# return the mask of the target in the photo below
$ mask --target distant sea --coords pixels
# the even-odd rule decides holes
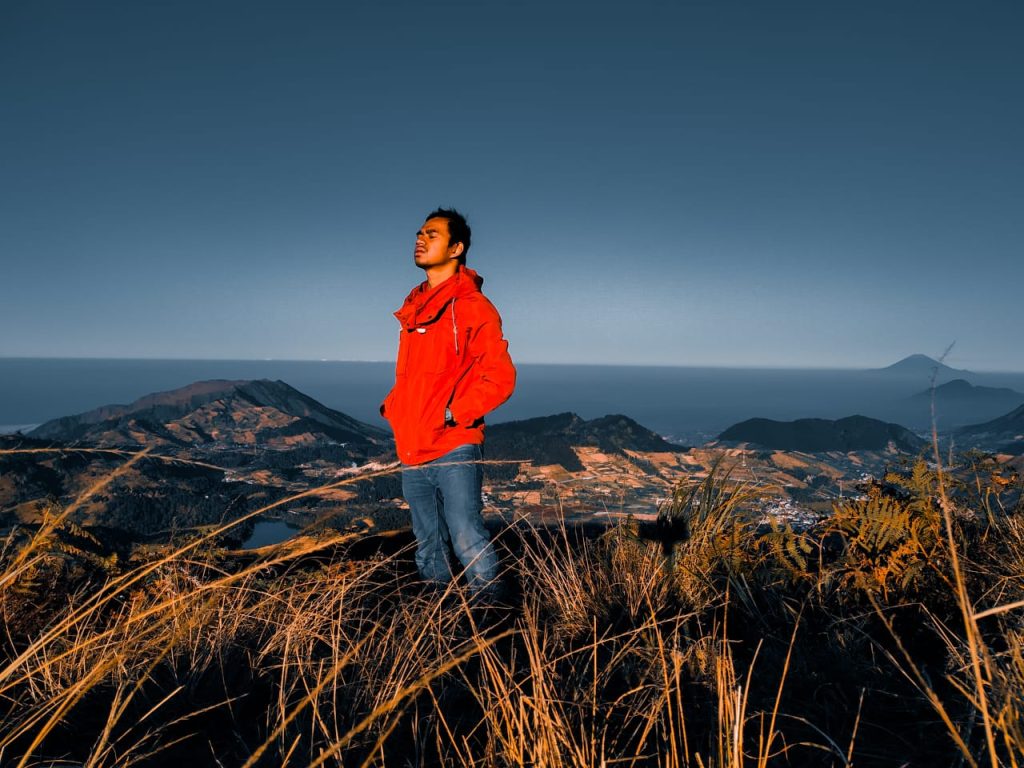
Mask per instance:
[[[572,411],[587,419],[609,414],[625,414],[666,437],[685,444],[703,443],[734,423],[754,416],[785,420],[807,417],[836,418],[857,414],[898,422],[915,430],[927,427],[927,410],[909,397],[928,388],[928,375],[896,376],[877,371],[847,370],[518,364],[517,393],[487,419],[492,423]],[[393,382],[393,362],[53,358],[0,358],[0,432],[23,431],[52,418],[84,412],[102,405],[130,402],[149,393],[177,388],[202,379],[280,379],[326,405],[369,423],[386,426],[376,409]],[[1024,390],[1024,374],[975,374],[972,382]]]

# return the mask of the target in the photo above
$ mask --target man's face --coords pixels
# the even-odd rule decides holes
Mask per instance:
[[[431,267],[442,266],[456,260],[463,249],[461,242],[449,246],[449,224],[447,219],[438,217],[429,219],[425,222],[417,233],[414,254],[414,259],[417,266],[426,269]]]

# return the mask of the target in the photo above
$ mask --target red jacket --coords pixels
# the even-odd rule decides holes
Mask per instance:
[[[501,319],[496,309],[480,291],[483,280],[471,269],[461,266],[454,275],[432,289],[425,281],[410,292],[403,305],[395,314],[401,325],[395,384],[380,407],[380,412],[392,425],[399,458],[403,464],[415,465],[436,459],[459,445],[482,443],[484,438],[484,415],[508,399],[514,389],[516,372],[508,353],[508,343],[502,336]],[[450,410],[454,426],[445,420],[445,408]]]

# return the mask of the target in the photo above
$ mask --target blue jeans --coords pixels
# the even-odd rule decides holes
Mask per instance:
[[[403,466],[402,473],[403,494],[410,507],[413,528],[417,541],[416,564],[423,579],[445,584],[452,579],[448,553],[449,540],[465,571],[470,590],[477,591],[491,585],[497,574],[497,556],[482,520],[482,467],[478,462],[481,458],[481,446],[476,444],[464,444],[432,461],[412,466]]]

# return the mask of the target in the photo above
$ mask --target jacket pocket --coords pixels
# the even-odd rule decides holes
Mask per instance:
[[[417,329],[411,332],[412,338],[408,339],[411,348],[410,355],[414,357],[408,361],[407,366],[417,373],[422,372],[428,374],[441,374],[449,371],[456,365],[456,357],[454,351],[455,345],[451,329],[436,322],[423,327],[422,334]]]

